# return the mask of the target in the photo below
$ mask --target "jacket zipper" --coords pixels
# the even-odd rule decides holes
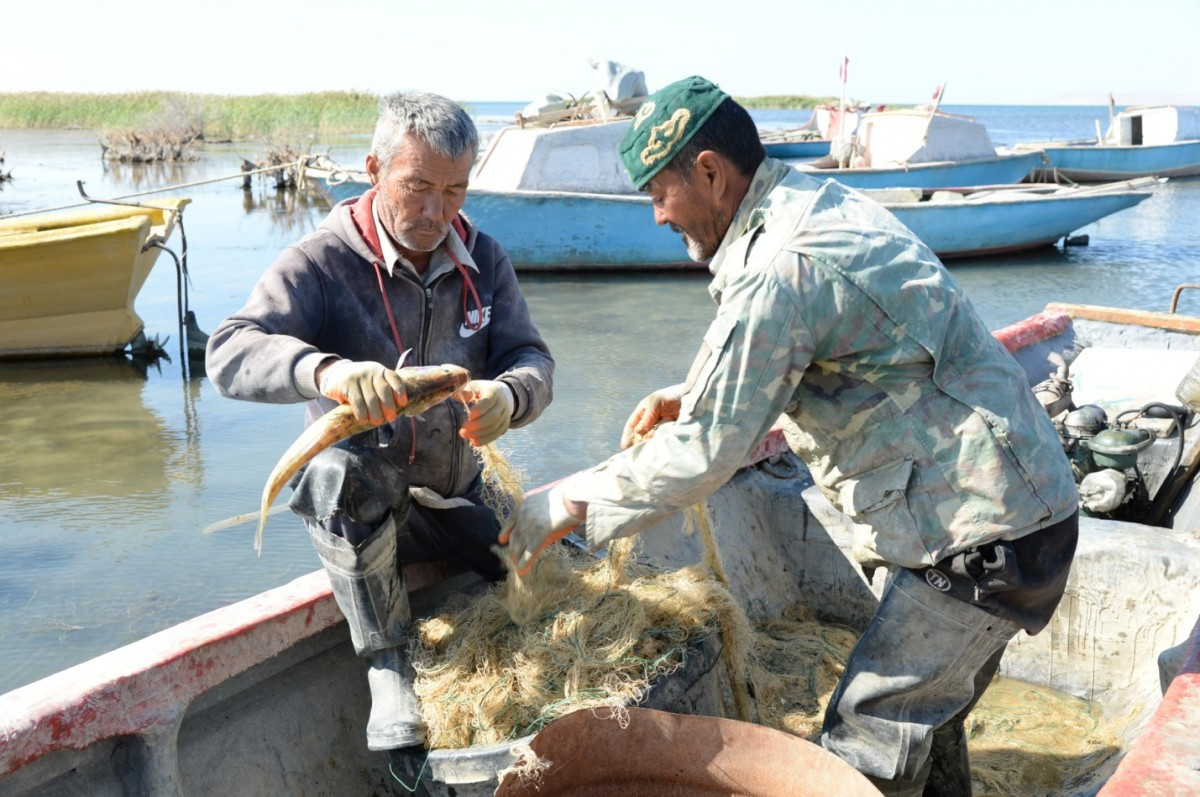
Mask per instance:
[[[452,426],[452,433],[450,459],[448,477],[449,481],[442,494],[447,495],[453,494],[461,464],[465,443],[456,433],[460,426],[460,413],[453,399],[449,401],[449,413]],[[446,278],[444,274],[424,288],[425,294],[425,309],[422,326],[421,345],[422,364],[428,364],[430,340],[430,330],[432,325],[433,305],[433,288]]]

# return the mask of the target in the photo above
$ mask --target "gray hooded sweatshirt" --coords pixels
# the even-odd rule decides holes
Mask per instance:
[[[551,401],[554,360],[532,321],[508,256],[496,241],[467,223],[465,266],[479,298],[480,310],[461,273],[454,267],[435,273],[427,286],[408,268],[397,268],[391,276],[350,215],[358,197],[337,204],[317,230],[285,249],[260,278],[244,307],[224,320],[210,337],[206,354],[206,373],[220,394],[237,399],[275,403],[307,402],[306,425],[336,405],[318,394],[314,376],[318,364],[330,356],[395,366],[400,355],[385,306],[389,304],[403,348],[411,350],[404,365],[456,364],[469,370],[473,379],[494,379],[508,383],[517,398],[512,427],[520,427],[536,419]],[[458,433],[466,412],[456,400],[448,400],[427,411],[414,424],[406,417],[362,434],[403,453],[409,485],[428,487],[447,498],[464,494],[479,472],[479,463]],[[378,265],[388,297],[385,305],[374,263]]]

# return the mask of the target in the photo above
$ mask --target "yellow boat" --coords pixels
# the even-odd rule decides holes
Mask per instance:
[[[105,354],[123,350],[143,328],[143,322],[134,309],[133,304],[159,255],[159,247],[148,245],[168,240],[189,198],[160,199],[148,206],[98,205],[68,212],[47,213],[0,220],[0,340],[0,358],[69,356]]]

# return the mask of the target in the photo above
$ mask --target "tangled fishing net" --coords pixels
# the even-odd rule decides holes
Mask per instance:
[[[448,749],[510,741],[535,732],[555,718],[580,709],[604,709],[620,717],[623,708],[641,700],[654,680],[678,669],[690,647],[709,634],[719,634],[722,648],[722,687],[726,713],[816,741],[827,706],[859,634],[855,629],[818,620],[806,606],[795,605],[776,618],[751,622],[731,594],[706,509],[699,505],[686,513],[685,532],[700,534],[705,555],[699,564],[668,572],[636,562],[633,537],[611,543],[602,560],[565,545],[552,546],[525,579],[514,574],[478,594],[454,598],[439,614],[416,625],[414,663],[430,747]],[[1113,734],[1103,727],[1092,705],[1063,694],[1000,678],[987,691],[966,724],[976,792],[985,795],[1050,794],[1079,780],[1119,749]],[[493,445],[478,450],[484,465],[485,499],[503,517],[523,498],[520,476]]]

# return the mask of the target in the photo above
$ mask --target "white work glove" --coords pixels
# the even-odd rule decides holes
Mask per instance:
[[[679,416],[684,385],[680,384],[655,391],[642,399],[628,419],[622,433],[620,443],[621,450],[651,436],[658,425],[665,422],[677,420]]]
[[[322,395],[341,403],[350,405],[356,418],[361,421],[367,420],[376,425],[396,420],[397,409],[406,405],[408,401],[405,385],[397,371],[379,363],[370,361],[355,361],[340,359],[325,368],[319,379],[318,390]]]
[[[459,394],[467,406],[468,416],[461,429],[460,436],[470,441],[472,445],[479,446],[487,445],[501,436],[509,429],[515,407],[515,398],[511,388],[505,382],[489,380],[473,380],[468,382],[460,389]]]
[[[538,557],[551,545],[564,537],[586,518],[571,515],[565,502],[561,483],[549,489],[529,494],[519,506],[514,509],[503,525],[498,538],[500,543],[507,546],[508,553],[518,575],[525,575],[531,570]]]

